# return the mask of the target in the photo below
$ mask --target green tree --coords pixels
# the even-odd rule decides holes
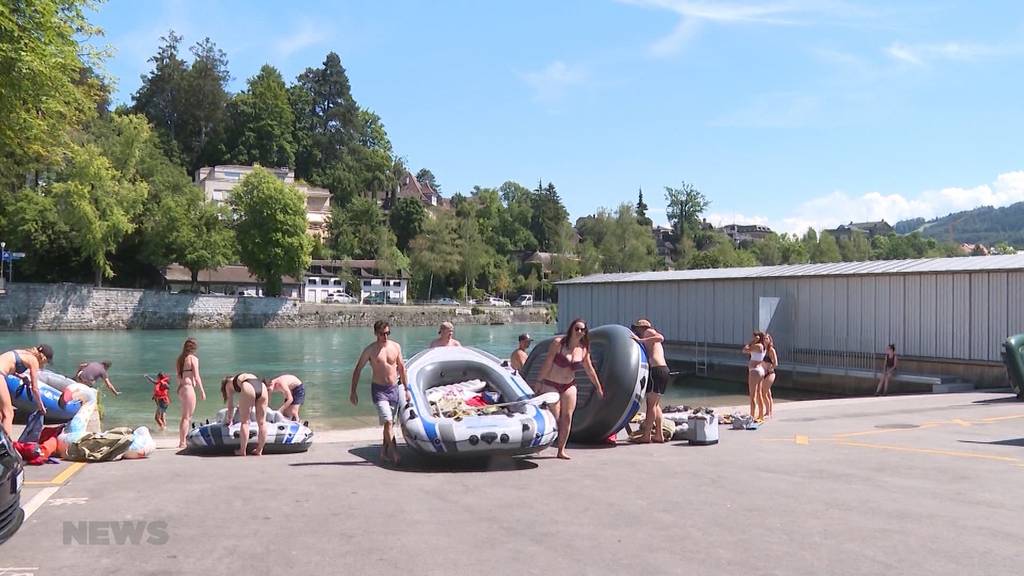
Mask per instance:
[[[226,224],[230,217],[228,210],[205,200],[200,190],[193,186],[175,195],[166,195],[160,201],[147,238],[150,242],[147,253],[150,260],[160,266],[176,262],[190,271],[193,289],[197,288],[199,273],[204,270],[218,268],[231,262],[237,253],[236,240],[233,232]]]
[[[205,165],[219,164],[226,156],[223,146],[223,130],[226,124],[226,108],[229,98],[226,87],[231,78],[226,54],[216,46],[210,38],[205,38],[189,49],[194,58],[185,78],[185,107],[181,112],[184,134],[179,136],[179,143],[183,152],[187,168],[192,172]]]
[[[445,212],[436,218],[428,219],[423,230],[411,243],[410,247],[412,268],[415,275],[422,279],[427,279],[427,290],[426,297],[429,301],[432,295],[435,277],[444,278],[458,271],[461,266],[461,257],[456,220]]]
[[[333,207],[328,226],[328,245],[339,258],[374,259],[381,229],[384,228],[384,216],[377,204],[369,199],[360,197],[353,200],[345,207]]]
[[[388,217],[389,223],[397,239],[397,245],[403,252],[407,251],[412,240],[422,232],[424,224],[428,217],[426,210],[418,199],[412,198],[400,198],[393,206]]]
[[[854,231],[850,237],[841,239],[839,243],[839,248],[843,261],[856,262],[867,261],[871,259],[871,246],[865,234],[859,231]]]
[[[347,73],[337,53],[329,52],[320,68],[307,68],[297,79],[297,86],[291,95],[298,129],[308,130],[308,138],[301,139],[301,147],[297,150],[296,167],[297,176],[308,179],[316,184],[329,187],[328,183],[337,178],[337,173],[332,180],[327,173],[317,174],[322,170],[337,172],[335,165],[345,156],[346,149],[359,138],[359,108],[351,94],[351,88]],[[332,188],[332,193],[338,193]]]
[[[459,219],[458,227],[460,262],[460,270],[465,280],[465,284],[468,292],[476,288],[476,281],[478,277],[484,270],[487,263],[492,261],[494,256],[493,248],[485,244],[480,233],[478,224],[475,218]]]
[[[436,191],[440,192],[440,185],[437,183],[436,178],[432,172],[426,168],[422,168],[414,175],[418,183],[428,185]]]
[[[148,192],[148,186],[145,182],[126,179],[115,169],[96,144],[87,143],[73,149],[67,166],[59,175],[50,189],[62,218],[68,225],[77,248],[92,265],[97,286],[101,285],[103,279],[114,275],[108,259],[118,245],[135,226],[134,218],[141,210]]]
[[[649,228],[653,226],[653,222],[647,215],[648,206],[645,202],[643,196],[642,187],[638,193],[638,200],[636,206],[636,212],[637,218],[641,225]]]
[[[568,213],[554,185],[550,183],[543,187],[538,182],[538,187],[534,192],[531,203],[532,213],[529,229],[536,240],[539,250],[546,252],[560,253],[565,249],[561,242],[564,237],[564,229],[568,224]]]
[[[61,165],[75,147],[71,132],[94,114],[101,87],[97,77],[86,73],[90,66],[98,64],[101,53],[84,40],[102,32],[88,22],[84,11],[93,5],[87,0],[34,0],[28,1],[4,2],[0,9],[0,187],[0,205],[11,201],[7,194],[25,182],[25,174],[38,170]]]
[[[841,262],[840,249],[833,235],[823,231],[818,241],[811,256],[812,262],[819,263]]]
[[[142,76],[142,84],[133,97],[132,111],[144,115],[155,128],[168,153],[177,160],[180,150],[179,137],[183,136],[183,112],[187,104],[187,92],[185,86],[188,64],[179,57],[182,37],[171,30],[168,35],[161,38],[162,44],[155,55],[147,59],[153,67],[149,74]]]
[[[289,275],[300,277],[309,264],[313,241],[306,231],[307,225],[304,197],[298,190],[282,182],[266,169],[257,168],[247,176],[231,192],[230,204],[235,214],[235,225],[240,259],[255,276],[265,283],[267,293],[273,296],[280,296],[282,287],[282,276]]]
[[[701,216],[710,205],[710,201],[692,184],[683,181],[680,188],[665,187],[667,208],[667,215],[677,237],[681,238],[688,235],[692,235],[698,230]]]
[[[782,242],[777,235],[773,234],[754,244],[752,250],[755,256],[761,265],[770,266],[781,264],[783,260]]]
[[[248,80],[248,89],[234,97],[228,105],[228,111],[230,131],[227,137],[227,147],[232,162],[240,164],[257,164],[270,167],[293,167],[295,163],[295,145],[293,140],[294,116],[288,97],[288,92],[280,72],[272,66],[264,65],[258,74]]]

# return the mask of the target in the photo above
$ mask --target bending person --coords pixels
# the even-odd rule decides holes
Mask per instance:
[[[600,397],[604,396],[603,388],[591,360],[589,346],[588,328],[583,320],[577,318],[570,323],[566,333],[554,339],[549,348],[539,375],[539,386],[541,393],[553,391],[559,393],[559,401],[549,406],[558,424],[557,449],[557,458],[570,459],[565,450],[576,404],[577,394],[575,371],[582,367],[593,384],[597,393]]]
[[[266,426],[266,413],[269,395],[265,382],[255,375],[250,373],[239,373],[232,377],[225,377],[221,383],[221,392],[227,408],[225,426],[232,426],[234,419],[234,399],[238,396],[238,410],[240,429],[239,435],[240,447],[234,454],[238,456],[246,456],[250,426],[250,413],[255,407],[255,416],[258,430],[257,445],[254,455],[261,456],[266,442],[267,433]]]
[[[39,389],[38,372],[43,366],[52,361],[53,351],[49,345],[42,344],[32,348],[11,350],[0,355],[0,426],[13,441],[13,428],[14,409],[13,402],[9,389],[8,379],[13,378],[18,380],[18,386],[22,386],[21,381],[24,372],[29,371],[28,382],[32,396],[36,404],[38,411],[45,415],[46,411]]]
[[[182,351],[176,362],[176,371],[178,379],[177,393],[181,404],[181,417],[179,425],[179,449],[184,449],[186,445],[186,438],[197,403],[196,394],[197,386],[202,401],[206,401],[206,396],[199,370],[199,361],[196,353],[198,346],[197,341],[190,337],[184,343]]]
[[[100,379],[104,381],[107,388],[116,396],[121,394],[114,386],[110,380],[108,372],[113,363],[108,360],[100,362],[89,362],[80,364],[75,379],[81,383],[96,388],[96,381]]]
[[[299,412],[304,401],[305,391],[303,382],[296,376],[289,374],[282,374],[267,383],[268,394],[272,394],[276,391],[280,391],[284,397],[284,401],[278,409],[281,414],[290,420],[297,421],[299,417]]]

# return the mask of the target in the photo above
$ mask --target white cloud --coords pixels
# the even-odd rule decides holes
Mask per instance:
[[[900,62],[916,66],[923,66],[932,61],[942,60],[951,61],[972,61],[984,58],[997,56],[1012,52],[1017,50],[1010,47],[968,43],[951,42],[927,44],[906,44],[895,42],[886,47],[885,51],[890,57]]]
[[[673,12],[680,20],[670,34],[655,41],[649,48],[654,56],[667,56],[678,52],[696,32],[702,23],[710,23],[722,25],[740,24],[783,25],[797,25],[807,23],[810,16],[823,15],[842,18],[861,17],[867,14],[863,9],[850,6],[839,0],[792,0],[769,2],[727,2],[700,0],[617,0],[621,3]]]
[[[542,70],[522,73],[521,78],[533,89],[535,98],[539,101],[548,102],[553,102],[561,99],[569,88],[580,85],[587,80],[587,72],[583,67],[568,65],[561,61],[554,61]]]
[[[274,43],[274,48],[279,57],[286,58],[304,49],[321,43],[328,38],[323,26],[318,26],[312,22],[308,21],[303,21],[298,27],[287,35],[278,39]]]
[[[789,215],[773,225],[779,232],[802,233],[810,226],[816,229],[829,228],[853,221],[873,221],[883,219],[892,224],[904,219],[919,217],[928,219],[943,216],[949,213],[985,206],[998,207],[1024,201],[1024,171],[1015,171],[998,175],[995,182],[967,188],[953,187],[924,191],[912,196],[897,194],[886,195],[876,192],[853,195],[843,191],[837,191],[802,203]]]

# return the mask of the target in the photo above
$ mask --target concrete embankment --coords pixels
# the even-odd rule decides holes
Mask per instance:
[[[230,328],[327,327],[368,326],[380,319],[385,319],[398,326],[429,326],[447,320],[459,324],[497,324],[552,321],[548,310],[543,308],[479,308],[474,310],[467,307],[406,305],[382,306],[310,304],[282,298],[239,298],[227,296],[172,294],[160,291],[96,287],[70,284],[13,284],[0,299],[0,330],[87,330],[130,329]]]

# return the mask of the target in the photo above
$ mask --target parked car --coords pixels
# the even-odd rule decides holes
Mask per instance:
[[[484,304],[489,306],[500,307],[509,307],[510,303],[502,298],[496,297],[489,297],[485,299]]]
[[[23,462],[20,456],[14,448],[12,439],[0,427],[0,545],[14,534],[20,527],[24,519],[24,513],[20,504],[20,495],[24,479]]]
[[[352,304],[357,302],[356,298],[344,293],[340,292],[331,293],[326,296],[323,302],[326,303]]]
[[[516,299],[512,305],[518,307],[526,307],[534,305],[534,298],[532,294],[522,294]]]
[[[240,297],[260,297],[260,295],[256,289],[242,289],[244,290],[239,290],[234,293],[235,296]]]
[[[468,298],[466,301],[466,305],[470,306],[480,304],[477,300],[472,298]]]
[[[375,292],[362,299],[362,304],[373,305],[380,305],[388,303],[384,292]]]
[[[444,297],[446,298],[440,298],[435,302],[439,305],[446,305],[457,306],[461,305],[456,299],[450,298]]]

